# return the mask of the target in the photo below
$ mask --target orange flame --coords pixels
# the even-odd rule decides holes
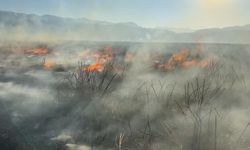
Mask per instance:
[[[91,64],[88,66],[83,68],[84,71],[94,71],[95,70],[100,72],[103,71],[104,67],[104,64],[97,62],[98,63]]]
[[[209,60],[201,60],[200,57],[201,50],[199,49],[194,53],[187,49],[183,49],[177,52],[172,54],[170,58],[166,61],[167,62],[163,64],[159,64],[155,67],[166,70],[173,70],[177,67],[190,67],[192,66],[205,67],[209,65]]]
[[[27,52],[35,54],[47,54],[49,52],[47,48],[33,48],[35,49],[27,50]]]
[[[89,65],[85,67],[83,67],[83,70],[86,71],[98,71],[100,72],[104,70],[106,64],[111,61],[113,60],[114,54],[112,48],[113,47],[108,46],[106,47],[104,47],[104,49],[100,51],[94,51],[90,53],[91,57],[95,59],[95,62],[94,63]],[[85,51],[87,52],[81,53],[83,55],[80,55],[86,57],[87,54],[88,56],[89,51]]]
[[[46,60],[43,65],[45,69],[48,69],[49,70],[53,68],[56,64],[56,62],[50,59],[48,60]]]

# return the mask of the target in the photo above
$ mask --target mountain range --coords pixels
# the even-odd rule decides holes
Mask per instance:
[[[50,40],[48,41],[57,40],[75,40],[98,41],[118,41],[141,42],[195,42],[200,41],[210,43],[250,43],[250,25],[240,26],[236,26],[221,28],[211,28],[187,32],[175,32],[166,28],[147,28],[139,26],[133,22],[117,23],[113,23],[109,22],[101,21],[90,20],[85,18],[76,19],[72,18],[67,18],[49,15],[43,15],[41,16],[33,14],[29,14],[19,13],[7,11],[0,11],[0,40]]]

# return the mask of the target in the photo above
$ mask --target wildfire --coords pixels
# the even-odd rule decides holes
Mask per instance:
[[[50,51],[46,48],[33,48],[35,49],[27,50],[26,51],[26,52],[34,54],[46,54]]]
[[[113,47],[108,46],[106,47],[102,50],[98,51],[95,51],[91,52],[87,50],[86,52],[81,53],[81,57],[85,57],[90,53],[90,56],[94,59],[94,63],[91,64],[82,68],[84,69],[82,70],[87,71],[99,71],[99,72],[103,71],[107,63],[113,60],[114,56],[114,54],[112,48]]]
[[[194,53],[192,53],[192,51],[187,49],[183,49],[177,52],[172,54],[170,58],[163,64],[159,64],[155,67],[166,70],[173,70],[177,67],[190,67],[192,66],[205,67],[209,65],[209,60],[204,60],[200,58],[201,56],[201,50],[199,49]]]
[[[101,72],[104,68],[104,64],[98,62],[96,63],[95,63],[83,68],[84,71],[94,71],[95,70]]]
[[[56,62],[50,59],[48,60],[46,60],[43,64],[44,68],[47,69],[52,69],[56,64]]]

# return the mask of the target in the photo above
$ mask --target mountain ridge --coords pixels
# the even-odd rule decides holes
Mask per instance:
[[[142,27],[132,22],[125,22],[115,23],[104,21],[92,20],[85,18],[78,18],[78,19],[67,17],[62,17],[51,15],[42,15],[19,13],[10,11],[6,11],[0,10],[0,34],[7,35],[0,38],[1,40],[7,39],[40,40],[78,40],[101,41],[128,41],[151,42],[197,42],[197,40],[205,42],[232,43],[250,43],[250,24],[245,25],[241,26],[232,26],[221,28],[214,28],[202,29],[191,32],[175,32],[167,29],[161,28],[148,28]]]

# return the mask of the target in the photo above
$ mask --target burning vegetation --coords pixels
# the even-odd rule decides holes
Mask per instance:
[[[47,59],[46,61],[45,59],[43,65],[45,69],[50,70],[52,69],[57,65],[55,61],[51,59]]]
[[[182,49],[178,51],[171,54],[171,55],[167,60],[166,58],[168,57],[163,54],[159,56],[155,62],[154,67],[156,69],[164,70],[169,71],[173,70],[177,68],[181,68],[194,67],[194,66],[203,68],[208,66],[210,62],[213,59],[209,58],[206,58],[199,48],[199,50],[194,50],[194,51],[187,49]],[[80,58],[87,59],[91,58],[94,60],[90,64],[83,67],[84,72],[85,71],[98,71],[100,72],[102,71],[107,63],[112,62],[117,58],[115,57],[122,57],[117,55],[117,52],[115,53],[112,47],[106,47],[99,51],[92,51],[88,49],[85,51],[79,54]],[[123,59],[122,63],[130,63],[135,58],[134,54],[130,52],[126,52],[122,59]],[[115,67],[116,70],[120,70],[119,67]]]
[[[127,65],[131,63],[135,57],[135,53],[127,50],[123,51],[120,51],[108,45],[95,50],[91,48],[87,48],[84,50],[76,54],[71,54],[76,56],[73,56],[70,58],[75,60],[75,62],[83,62],[82,71],[92,72],[93,71],[102,72],[108,64],[112,63],[113,71],[118,72],[123,72]],[[152,61],[154,59],[153,68],[159,70],[172,71],[178,68],[199,67],[203,68],[208,66],[212,59],[205,56],[205,55],[202,51],[202,44],[197,44],[196,49],[192,50],[185,48],[171,54],[165,53],[158,53],[158,55],[154,55],[158,52],[155,52],[152,56]],[[45,69],[51,70],[58,65],[57,59],[61,59],[62,55],[58,51],[52,50],[45,46],[42,46],[29,49],[25,49],[26,54],[33,56],[37,56],[39,57],[43,55],[44,59],[42,64]],[[60,64],[65,67],[66,64],[62,61]]]
[[[83,67],[83,70],[86,71],[99,71],[99,72],[103,71],[107,63],[112,62],[114,58],[114,54],[113,49],[111,46],[106,46],[108,47],[104,47],[102,50],[98,51],[91,51],[87,50],[86,52],[82,53],[81,52],[81,57],[85,58],[88,57],[92,57],[94,62],[88,65]]]
[[[162,62],[158,60],[155,61],[155,68],[169,71],[173,70],[177,68],[184,68],[196,66],[197,67],[206,67],[208,66],[211,59],[205,58],[204,57],[200,50],[196,50],[194,51],[187,49],[182,49],[177,52],[175,52],[172,54],[171,54],[170,58],[164,61],[161,61],[164,63],[160,63]],[[161,55],[160,57],[162,57]]]
[[[38,55],[44,55],[49,53],[49,49],[46,47],[38,47],[36,48],[26,49],[25,52],[29,54]]]
[[[179,50],[178,46],[170,49],[171,53],[165,49],[154,51],[155,56],[149,51],[139,51],[141,47],[128,46],[121,50],[114,46],[102,46],[77,45],[71,49],[64,45],[54,49],[50,47],[44,48],[39,47],[31,48],[20,56],[12,56],[8,58],[27,62],[15,67],[11,67],[11,73],[7,73],[9,66],[1,65],[4,71],[0,73],[1,79],[0,86],[1,90],[0,94],[1,104],[0,116],[4,116],[0,130],[0,146],[4,142],[6,147],[13,145],[21,145],[20,150],[62,150],[91,149],[95,150],[106,149],[124,150],[128,149],[141,150],[165,150],[166,148],[178,150],[217,150],[215,149],[226,150],[247,149],[249,142],[247,130],[249,125],[247,117],[239,117],[235,120],[234,115],[238,115],[242,107],[238,105],[230,105],[231,103],[236,104],[241,98],[241,103],[248,104],[249,92],[243,88],[245,82],[239,71],[230,66],[217,62],[211,63],[210,52],[202,52],[201,48],[188,48]],[[63,72],[58,73],[54,69],[61,65],[66,68]],[[239,56],[228,53],[229,58]],[[125,71],[122,75],[117,72],[121,70]],[[30,54],[34,57],[22,57]],[[199,69],[182,69],[195,67]],[[40,67],[34,67],[29,64],[33,64]],[[165,70],[170,72],[159,71],[155,70]],[[249,111],[243,113],[247,116]],[[220,53],[215,53],[219,58]],[[140,60],[145,54],[145,59]],[[84,51],[78,52],[84,47]],[[228,116],[223,118],[224,113]],[[237,122],[236,125],[230,122]],[[137,51],[132,51],[134,47]],[[16,148],[8,148],[11,150]]]

